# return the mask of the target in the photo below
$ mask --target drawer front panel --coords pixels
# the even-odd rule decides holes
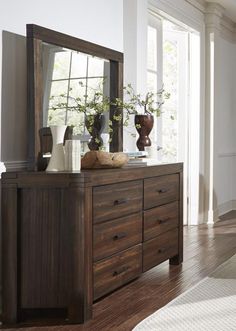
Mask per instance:
[[[140,244],[126,250],[121,253],[117,254],[112,257],[96,263],[94,263],[94,300],[95,300],[110,292],[137,277],[141,274],[142,270],[142,248],[141,244]]]
[[[162,176],[158,177],[150,178],[144,180],[144,209],[148,209],[151,208],[171,202],[179,199],[179,175],[177,174],[174,174],[170,175]]]
[[[148,241],[143,244],[143,272],[144,272],[166,260],[178,254],[178,229],[174,229],[174,230],[169,231],[155,238]]]
[[[142,239],[142,213],[140,212],[135,214],[104,223],[94,225],[93,232],[93,255],[94,261],[104,258],[137,244],[141,243]]]
[[[93,222],[96,223],[128,215],[142,210],[143,189],[143,185],[142,181],[134,181],[130,182],[127,182],[109,185],[99,186],[101,187],[95,187],[93,191]]]
[[[179,205],[178,201],[175,201],[175,202],[158,207],[147,210],[144,213],[144,241],[151,239],[161,234],[177,227],[178,227],[179,217]]]

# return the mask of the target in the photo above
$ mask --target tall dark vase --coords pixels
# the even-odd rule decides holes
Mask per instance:
[[[139,150],[140,151],[144,151],[146,146],[151,146],[151,141],[149,137],[149,135],[153,127],[154,122],[154,118],[153,115],[145,114],[147,115],[135,115],[135,123],[136,129],[139,134],[139,137],[136,144]]]
[[[103,141],[101,137],[101,134],[105,126],[105,116],[102,114],[98,114],[94,115],[90,115],[86,116],[85,120],[85,124],[87,129],[91,136],[90,140],[89,141],[88,146],[90,150],[99,150],[99,148],[103,145]]]

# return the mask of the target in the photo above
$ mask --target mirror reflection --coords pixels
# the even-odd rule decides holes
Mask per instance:
[[[43,127],[47,127],[51,125],[66,125],[73,126],[73,134],[83,141],[88,141],[90,136],[85,126],[85,122],[84,113],[78,111],[75,106],[75,99],[79,97],[86,104],[94,95],[94,91],[101,91],[104,95],[109,96],[110,94],[109,88],[110,84],[109,80],[110,74],[110,62],[104,59],[96,57],[86,54],[47,43],[43,43],[43,122]]]

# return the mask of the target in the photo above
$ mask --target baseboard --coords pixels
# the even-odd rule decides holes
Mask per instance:
[[[213,213],[213,221],[212,222],[208,222],[208,224],[214,224],[218,222],[219,220],[219,215],[220,217],[219,213],[219,209],[218,208],[214,210]]]
[[[232,200],[232,210],[236,210],[236,200]]]
[[[26,170],[28,165],[28,162],[26,161],[8,161],[4,162],[5,167],[7,172],[14,171],[19,171]]]
[[[233,210],[234,209],[233,206],[233,200],[229,200],[231,201],[228,201],[222,204],[218,205],[218,216],[221,216]]]
[[[226,214],[231,211],[236,210],[236,200],[229,200],[231,201],[227,201],[219,205],[218,204],[218,208],[214,210],[214,223],[218,222],[219,221],[219,217]]]

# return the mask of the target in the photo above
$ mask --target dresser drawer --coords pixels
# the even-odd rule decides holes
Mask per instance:
[[[178,229],[174,229],[174,230],[169,231],[155,238],[148,241],[143,244],[143,272],[144,272],[166,260],[178,254]]]
[[[139,244],[120,253],[99,262],[94,263],[93,271],[94,273],[94,300],[95,300],[110,292],[137,277],[141,274],[142,270],[142,248],[141,244]]]
[[[151,208],[171,202],[179,199],[179,175],[177,174],[173,174],[169,175],[163,176],[158,177],[150,178],[144,180],[144,209],[148,209]]]
[[[179,203],[180,202],[177,201],[161,206],[144,211],[144,241],[146,241],[155,237],[167,231],[178,227],[179,221]]]
[[[93,189],[93,222],[96,223],[128,215],[142,210],[143,189],[143,185],[142,181],[131,181],[127,182],[109,185],[100,186]]]
[[[120,251],[135,245],[141,243],[142,239],[142,213],[141,212],[134,214],[111,221],[99,224],[94,225],[93,230],[93,257],[94,261],[110,256]]]

